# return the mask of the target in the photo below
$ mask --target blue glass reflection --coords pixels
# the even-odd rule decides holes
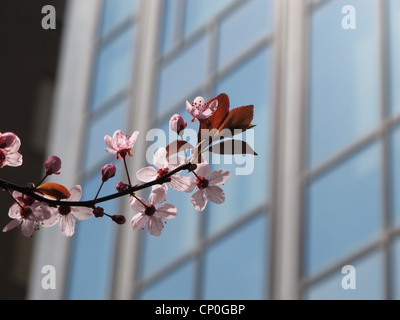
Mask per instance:
[[[393,223],[400,223],[400,197],[398,196],[400,193],[400,165],[399,161],[400,157],[400,127],[396,127],[391,133],[390,140],[391,152],[390,156],[391,168],[391,187],[392,185],[391,192],[392,190],[391,197],[391,216]]]
[[[233,1],[231,0],[217,0],[219,1],[211,0],[190,0],[185,2],[185,24],[184,33],[186,36],[206,22],[230,3]]]
[[[100,49],[96,62],[93,83],[93,89],[91,102],[90,104],[91,108],[98,108],[104,104],[107,101],[128,87],[131,78],[133,62],[133,49],[134,37],[133,28],[131,27]]]
[[[174,43],[176,34],[175,35],[176,29],[176,21],[179,20],[177,7],[178,3],[178,0],[163,0],[162,5],[163,3],[163,18],[162,31],[161,29],[162,34],[161,45],[161,53],[165,53],[171,48]]]
[[[376,251],[351,263],[354,268],[355,274],[355,289],[350,288],[346,290],[342,287],[342,281],[345,276],[351,277],[349,271],[342,273],[342,269],[338,270],[333,274],[314,285],[307,290],[305,296],[306,299],[328,300],[371,300],[384,299],[384,256],[382,251]],[[345,283],[348,284],[352,280],[345,278]]]
[[[268,274],[267,260],[268,248],[266,239],[267,227],[266,215],[262,214],[241,227],[231,235],[227,236],[215,244],[206,251],[205,258],[205,262],[204,299],[215,299],[219,300],[240,299],[261,299],[265,298],[266,292],[266,278]]]
[[[392,265],[391,269],[392,273],[391,272],[392,281],[391,279],[392,287],[392,298],[396,300],[400,300],[400,238],[398,235],[393,241],[391,245],[391,265]]]
[[[170,62],[162,68],[159,77],[159,86],[158,99],[155,110],[155,114],[159,114],[171,108],[173,105],[181,100],[187,99],[187,95],[194,90],[204,82],[207,74],[207,46],[206,37],[203,36],[189,47],[184,50]]]
[[[105,113],[100,116],[91,123],[87,130],[87,135],[84,153],[84,169],[87,170],[101,161],[104,163],[111,161],[116,157],[111,155],[104,150],[107,146],[104,141],[104,137],[108,135],[112,137],[116,130],[121,130],[127,134],[131,134],[126,131],[127,124],[126,119],[128,104],[127,100],[122,100],[122,101]]]
[[[400,87],[400,43],[398,39],[400,38],[400,2],[395,0],[388,0],[388,12],[389,20],[388,24],[389,30],[388,32],[389,36],[389,49],[390,77],[390,108],[392,113],[396,113],[400,111],[400,96],[398,88]]]
[[[248,1],[245,1],[243,5],[239,7],[237,11],[227,17],[225,20],[221,21],[218,57],[218,63],[219,67],[223,67],[261,38],[267,34],[271,27],[272,9],[272,4],[270,0],[252,0]]]
[[[132,16],[133,16],[134,12],[137,2],[137,0],[103,0],[103,20],[101,26],[101,34],[105,35],[113,29],[120,23]]]
[[[381,164],[379,144],[373,144],[331,170],[311,183],[307,191],[307,200],[305,241],[306,249],[305,270],[306,274],[312,274],[331,263],[358,248],[379,234],[382,226],[381,211]]]
[[[165,276],[160,280],[158,280],[155,284],[145,288],[140,295],[141,300],[186,300],[193,299],[193,292],[195,269],[195,265],[194,261],[190,261],[174,270]]]
[[[250,210],[266,202],[268,198],[269,162],[269,137],[270,133],[269,112],[269,98],[270,52],[268,48],[264,48],[232,73],[218,83],[216,89],[217,93],[225,92],[230,98],[230,109],[245,105],[254,104],[254,118],[253,122],[257,127],[233,138],[246,140],[253,147],[259,156],[247,155],[223,156],[225,157],[215,156],[210,157],[214,170],[219,169],[230,170],[231,178],[223,187],[226,194],[226,202],[221,205],[209,204],[208,221],[208,232],[213,233],[225,227]]]
[[[379,101],[378,50],[379,46],[377,21],[378,11],[378,1],[372,0],[355,0],[350,3],[357,8],[357,17],[363,17],[358,19],[355,30],[346,30],[342,28],[341,18],[345,17],[341,13],[342,7],[349,4],[347,0],[334,0],[320,6],[311,16],[311,45],[310,58],[311,74],[309,102],[309,164],[313,166],[325,160],[376,126],[379,120]]]
[[[75,234],[73,240],[70,263],[69,276],[67,281],[68,287],[67,294],[67,298],[75,300],[85,299],[109,299],[111,287],[113,262],[114,261],[115,237],[117,229],[117,225],[107,217],[95,219],[94,217],[88,220],[78,221]],[[101,172],[88,180],[82,185],[83,191],[82,200],[88,200],[94,198],[101,183]],[[115,186],[119,180],[116,176],[105,183],[99,197],[114,193],[116,192]],[[119,214],[118,209],[118,202],[115,200],[99,204],[108,215]]]

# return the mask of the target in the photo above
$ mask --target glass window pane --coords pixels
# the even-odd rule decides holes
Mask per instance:
[[[91,108],[98,108],[108,100],[128,87],[131,78],[133,61],[133,28],[129,28],[117,37],[100,49],[95,66],[95,76],[93,82],[93,88],[91,104]]]
[[[259,156],[246,155],[224,156],[225,157],[214,156],[210,157],[213,170],[219,169],[230,170],[231,178],[223,187],[226,194],[225,204],[220,205],[208,204],[208,231],[212,233],[225,227],[250,210],[267,201],[268,197],[269,139],[270,128],[269,121],[269,69],[270,51],[265,48],[252,57],[232,73],[220,81],[216,87],[217,93],[225,92],[230,98],[230,109],[245,105],[254,104],[254,118],[253,123],[258,126],[234,138],[246,140],[253,147]],[[217,166],[218,160],[221,164]]]
[[[268,274],[267,257],[267,239],[266,234],[267,230],[266,215],[264,214],[255,218],[251,221],[241,227],[231,235],[227,236],[215,244],[206,251],[205,260],[204,299],[226,300],[245,299],[261,299],[265,298],[267,285],[266,284],[266,278]]]
[[[71,253],[67,297],[69,299],[109,299],[112,277],[112,272],[115,248],[115,237],[118,226],[110,219],[106,217],[93,219],[78,221],[76,226]],[[100,172],[85,182],[82,187],[83,191],[82,200],[89,200],[94,198],[101,183],[101,172]],[[115,187],[119,180],[116,176],[105,183],[99,197],[117,192]],[[99,204],[108,215],[119,214],[117,200],[114,200]]]
[[[392,299],[399,300],[400,298],[400,238],[398,235],[394,240],[391,245],[391,259],[392,269],[391,267],[392,272],[391,277],[392,275]]]
[[[91,123],[88,128],[86,142],[84,146],[84,170],[89,170],[91,166],[99,164],[101,160],[104,164],[114,160],[115,156],[110,154],[105,151],[106,145],[103,138],[107,135],[112,136],[116,130],[121,130],[127,134],[132,134],[126,132],[127,122],[126,120],[128,107],[128,102],[124,100],[100,116]]]
[[[108,33],[120,23],[132,16],[135,8],[138,1],[136,0],[103,0],[103,20],[101,26],[101,34],[104,35]]]
[[[379,120],[379,97],[378,50],[379,46],[377,17],[379,11],[377,7],[379,1],[371,0],[353,0],[351,4],[357,8],[357,16],[363,19],[357,19],[356,30],[346,30],[342,28],[341,19],[341,11],[343,6],[348,5],[348,0],[335,0],[320,6],[311,16],[311,31],[310,72],[309,119],[310,123],[309,134],[309,164],[313,166],[325,160],[376,126]]]
[[[161,43],[161,53],[165,53],[171,48],[174,43],[175,39],[175,35],[176,21],[179,19],[178,14],[178,0],[163,0],[162,5],[163,3],[163,22],[161,25],[162,30],[161,31],[162,36]]]
[[[207,46],[206,37],[204,36],[189,47],[184,50],[170,62],[162,68],[159,77],[159,87],[158,100],[155,113],[158,114],[170,108],[181,100],[187,99],[187,95],[194,90],[204,82],[207,74]]]
[[[194,246],[198,240],[199,220],[201,213],[194,210],[190,200],[190,194],[185,193],[174,190],[169,186],[166,203],[170,203],[177,207],[177,217],[168,221],[160,237],[155,237],[149,234],[147,230],[139,230],[136,232],[143,232],[142,260],[141,277],[147,277],[182,255]],[[162,137],[149,147],[153,155],[158,147],[166,147],[167,144]],[[169,132],[169,124],[167,121],[159,128],[168,135],[176,136],[176,132]],[[169,137],[166,135],[166,141],[169,141]],[[153,162],[151,156],[151,161],[149,165]]]
[[[141,300],[186,300],[193,299],[193,294],[194,290],[193,288],[194,282],[195,268],[195,264],[193,261],[189,261],[189,262],[177,268],[160,280],[153,284],[143,290],[140,296]]]
[[[390,67],[389,71],[390,73],[390,107],[392,112],[396,113],[400,111],[400,96],[398,88],[400,87],[400,43],[398,40],[400,37],[400,2],[396,0],[388,0],[388,11],[389,21],[388,25],[389,29],[389,51],[390,61],[389,59]]]
[[[312,286],[307,291],[305,295],[305,299],[328,300],[371,300],[384,299],[384,268],[383,263],[384,259],[382,251],[376,251],[353,262],[351,264],[355,269],[355,289],[343,289],[342,284],[342,280],[346,275],[350,275],[349,271],[342,273],[342,269],[335,271],[335,273]]]
[[[190,0],[185,2],[185,26],[184,30],[185,35],[187,35],[202,25],[228,5],[233,0],[217,0],[219,1],[212,0]]]
[[[238,8],[238,10],[221,22],[220,29],[218,59],[218,63],[219,67],[223,67],[244,51],[262,37],[266,35],[271,25],[271,16],[272,4],[270,0],[253,0],[249,1],[245,1],[243,5]]]
[[[305,269],[307,274],[312,274],[331,263],[358,248],[379,234],[382,226],[381,209],[381,164],[379,144],[375,144],[363,150],[338,166],[312,182],[307,191],[307,199],[308,203],[306,221],[306,250]]]
[[[392,132],[390,137],[391,153],[390,158],[391,156],[391,179],[392,191],[391,202],[392,200],[391,207],[391,216],[393,223],[400,223],[400,197],[398,196],[400,193],[400,165],[399,161],[400,157],[400,127],[396,127]]]

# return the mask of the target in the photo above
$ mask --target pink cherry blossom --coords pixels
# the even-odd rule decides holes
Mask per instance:
[[[153,167],[149,166],[141,169],[137,172],[137,177],[139,181],[146,182],[150,182],[168,174],[168,173],[184,163],[185,161],[183,157],[175,157],[169,160],[167,156],[167,150],[164,148],[159,148],[154,155],[153,162],[157,169]],[[188,177],[178,174],[174,174],[168,178],[169,185],[175,190],[187,192],[192,183],[192,178]],[[164,183],[163,187],[167,189],[167,187]]]
[[[50,218],[51,214],[51,210],[49,206],[45,203],[40,202],[21,193],[14,191],[13,196],[17,202],[12,205],[8,212],[9,217],[13,219],[11,222],[10,221],[2,231],[5,232],[19,226],[21,227],[22,234],[27,237],[31,237],[34,231],[37,227],[39,222],[44,220]]]
[[[93,213],[93,209],[86,207],[72,207],[67,204],[59,206],[52,210],[52,214],[50,218],[42,222],[42,226],[49,227],[54,226],[57,222],[61,222],[59,224],[61,231],[65,236],[69,237],[73,235],[75,231],[76,220],[81,220],[88,219],[94,216]],[[82,194],[82,189],[80,185],[77,185],[72,187],[69,191],[71,195],[66,201],[80,201]]]
[[[129,204],[134,211],[140,211],[131,219],[131,226],[133,230],[139,229],[140,228],[144,229],[145,224],[148,231],[151,235],[156,236],[160,236],[164,227],[164,220],[167,220],[175,218],[177,214],[177,210],[175,206],[167,203],[162,204],[166,198],[166,192],[164,188],[160,186],[153,187],[153,189],[149,197],[149,202],[142,198],[136,197],[131,199]]]
[[[197,164],[197,169],[193,171],[197,174],[197,179],[192,178],[192,192],[197,186],[198,190],[191,197],[191,202],[195,209],[199,211],[203,211],[207,204],[208,200],[209,200],[217,204],[222,204],[225,200],[225,192],[218,186],[225,184],[230,177],[230,172],[225,170],[216,170],[210,174],[210,168],[207,163]]]
[[[46,176],[47,175],[58,174],[56,175],[60,174],[59,170],[61,169],[61,160],[59,157],[52,155],[51,156],[50,155],[45,163],[46,172]]]
[[[182,133],[187,126],[187,124],[184,120],[182,116],[178,114],[176,114],[171,117],[169,122],[171,130],[172,130],[178,133],[178,135]]]
[[[0,133],[0,168],[3,168],[5,166],[9,166],[16,167],[22,165],[22,155],[18,152],[21,145],[20,139],[14,133],[10,132],[5,133]]]
[[[204,99],[204,98],[199,96],[198,98],[197,96],[191,105],[187,100],[186,103],[186,109],[193,117],[192,122],[196,121],[197,119],[202,120],[208,119],[211,115],[212,116],[218,106],[218,100],[216,99],[210,104],[208,106]]]
[[[116,156],[118,160],[119,156],[123,159],[127,156],[125,155],[133,156],[131,149],[133,148],[140,132],[136,131],[130,136],[125,135],[121,130],[116,130],[112,138],[109,135],[105,136],[104,140],[109,148],[104,149],[109,153],[117,155]]]

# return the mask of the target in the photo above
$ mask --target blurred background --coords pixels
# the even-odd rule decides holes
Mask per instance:
[[[82,184],[85,199],[94,198],[101,181],[101,166],[116,159],[105,152],[104,136],[120,129],[129,134],[138,129],[141,133],[129,163],[131,174],[148,164],[145,155],[156,146],[165,146],[163,139],[154,139],[147,133],[154,128],[168,129],[169,118],[175,113],[182,114],[190,127],[196,129],[185,109],[185,101],[200,95],[208,100],[223,92],[229,94],[231,108],[252,104],[255,108],[254,148],[259,155],[254,160],[254,171],[249,175],[236,175],[234,169],[253,159],[244,156],[230,157],[232,163],[212,164],[213,169],[225,168],[234,173],[224,188],[227,198],[223,205],[208,204],[204,212],[195,211],[190,202],[190,196],[169,190],[167,201],[178,207],[178,217],[168,222],[161,237],[152,237],[145,230],[132,231],[128,222],[134,214],[125,200],[108,202],[104,207],[108,214],[125,214],[128,224],[119,227],[108,219],[94,219],[79,222],[73,238],[65,238],[57,227],[42,229],[27,240],[16,230],[0,234],[0,298],[5,299],[398,299],[400,295],[400,197],[396,197],[400,187],[400,115],[399,75],[400,71],[400,2],[396,0],[70,0],[30,1],[14,0],[0,3],[0,33],[3,40],[0,80],[0,132],[14,131],[22,140],[23,167],[2,168],[1,178],[21,185],[39,181],[44,171],[43,163],[51,153],[60,156],[63,162],[62,174],[51,179],[67,186]],[[56,29],[43,30],[43,5],[53,5],[56,10]],[[44,289],[42,268],[47,265],[55,266],[57,289]],[[126,179],[121,162],[116,162],[119,175],[104,186],[100,195],[112,194],[118,181]],[[354,266],[355,289],[344,289],[342,267]],[[1,226],[10,221],[6,214],[12,202],[4,191],[0,194]],[[354,11],[343,10],[350,4]]]

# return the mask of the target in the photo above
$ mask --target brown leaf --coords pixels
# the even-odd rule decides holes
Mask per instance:
[[[185,141],[181,140],[177,140],[172,142],[166,147],[168,157],[169,156],[194,147],[191,144]]]
[[[46,183],[39,186],[38,186],[36,190],[42,194],[51,198],[59,200],[64,199],[68,199],[71,195],[67,188],[59,184],[53,183]]]
[[[258,155],[250,146],[247,142],[239,140],[231,139],[233,140],[226,140],[217,144],[215,144],[209,147],[208,151],[217,154],[233,155],[236,154],[245,154]]]
[[[220,127],[220,126],[225,120],[229,113],[230,103],[228,95],[224,93],[221,93],[216,97],[209,101],[207,105],[208,105],[217,99],[218,100],[218,104],[217,109],[212,116],[208,119],[209,123],[207,127],[209,129],[216,129]]]
[[[253,120],[254,112],[254,108],[253,104],[248,106],[244,106],[236,108],[230,111],[228,115],[222,124],[218,127],[218,131],[222,131],[224,129],[228,129],[233,132],[236,128],[244,131],[252,127],[251,122]]]

